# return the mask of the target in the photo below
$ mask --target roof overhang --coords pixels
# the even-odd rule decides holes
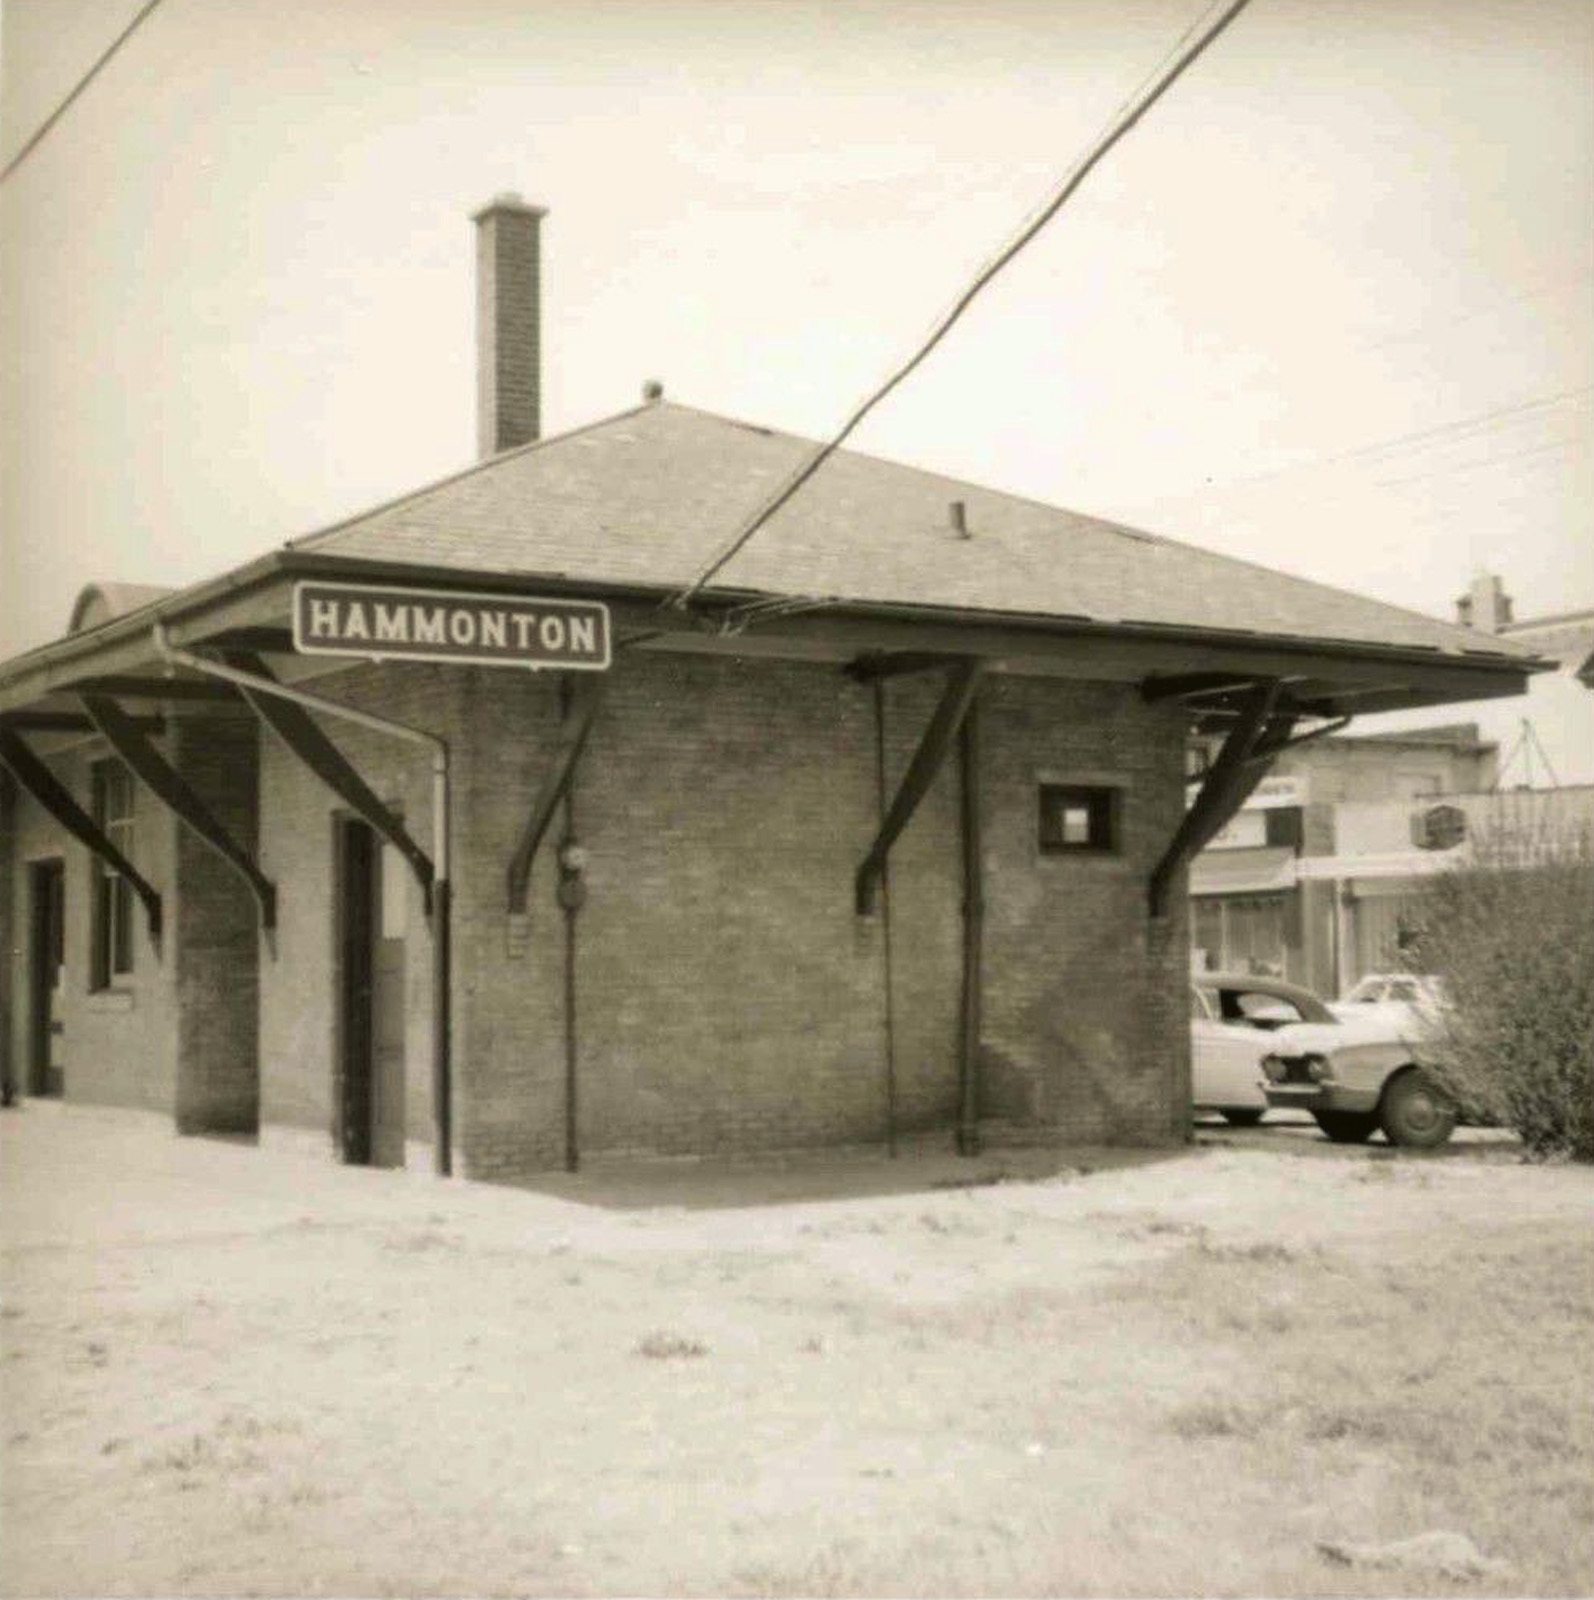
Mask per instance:
[[[711,590],[691,612],[665,609],[671,586],[595,584],[560,574],[503,574],[407,564],[284,549],[97,626],[0,663],[0,712],[70,708],[85,680],[122,678],[137,688],[122,698],[153,708],[186,692],[158,693],[152,679],[195,684],[163,663],[153,642],[153,623],[161,621],[179,646],[244,648],[281,656],[291,656],[290,605],[293,581],[312,578],[605,600],[613,611],[617,645],[623,649],[844,663],[870,651],[923,650],[980,655],[996,670],[1017,675],[1119,681],[1158,686],[1148,697],[1181,702],[1198,719],[1222,723],[1236,695],[1258,679],[1279,679],[1306,714],[1341,716],[1520,695],[1531,672],[1553,669],[1554,663],[1496,649],[1447,650],[1078,618],[838,600],[775,615],[740,632],[726,632],[723,615],[773,597]]]

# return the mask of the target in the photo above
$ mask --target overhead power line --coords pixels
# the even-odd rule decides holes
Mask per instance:
[[[978,295],[1045,227],[1111,150],[1128,134],[1176,80],[1234,20],[1250,0],[1230,0],[1206,28],[1193,25],[1173,51],[1171,61],[1151,75],[1067,175],[1056,192],[981,271],[937,323],[911,356],[858,406],[834,435],[817,447],[813,453],[759,509],[697,577],[666,604],[673,609],[683,608],[751,539],[777,511],[789,501],[885,398],[922,364],[958,322]]]
[[[0,172],[0,183],[6,181],[40,143],[118,51],[163,0],[146,0],[146,2],[53,111]]]
[[[1447,448],[1502,427],[1519,427],[1538,420],[1541,413],[1584,402],[1594,391],[1594,384],[1584,384],[1529,400],[1495,407],[1464,417],[1363,444],[1214,483],[1205,483],[1159,495],[1149,504],[1158,506],[1222,494],[1289,476],[1371,458],[1377,466],[1382,458],[1420,449]]]

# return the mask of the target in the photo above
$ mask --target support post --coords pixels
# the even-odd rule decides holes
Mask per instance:
[[[427,907],[431,912],[434,866],[397,816],[384,805],[343,754],[303,707],[289,700],[255,688],[240,686],[245,701],[305,767],[401,854],[409,864],[426,897]],[[226,663],[258,679],[276,683],[275,677],[260,657],[245,651],[228,651],[223,658]]]
[[[568,794],[576,768],[605,695],[606,679],[584,674],[571,674],[575,680],[569,690],[569,709],[561,729],[553,762],[536,797],[507,872],[507,903],[510,916],[526,915],[529,879],[535,856],[561,801]]]
[[[256,900],[262,929],[269,935],[276,925],[276,890],[247,851],[240,847],[199,797],[115,701],[101,695],[85,693],[78,696],[87,715],[131,772],[179,821],[222,858],[245,880]]]
[[[48,814],[111,870],[125,879],[143,904],[150,940],[158,946],[162,930],[162,904],[160,894],[125,857],[13,728],[0,723],[0,762],[14,776],[19,786],[33,796]]]
[[[855,907],[858,915],[869,915],[874,910],[876,890],[891,847],[906,826],[943,765],[983,675],[983,662],[973,658],[963,658],[949,669],[945,689],[871,848],[857,871],[855,883]]]
[[[976,1156],[980,1149],[978,1118],[979,1088],[979,1057],[982,1013],[982,971],[984,906],[980,777],[979,709],[977,698],[969,703],[960,730],[961,831],[964,894],[963,907],[964,929],[960,1069],[960,1106],[956,1148],[961,1156]]]

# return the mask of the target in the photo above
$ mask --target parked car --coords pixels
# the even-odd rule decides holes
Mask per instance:
[[[1198,972],[1192,975],[1192,1103],[1196,1109],[1219,1112],[1234,1126],[1251,1126],[1261,1121],[1268,1107],[1261,1064],[1279,1030],[1298,1024],[1334,1025],[1334,1014],[1312,992],[1279,979],[1241,974]]]
[[[1424,1027],[1443,1002],[1440,980],[1434,977],[1408,973],[1374,973],[1363,976],[1340,1000],[1328,1002],[1329,1009],[1343,1020],[1361,1020],[1371,1017],[1386,1017],[1397,1026]]]
[[[1459,1117],[1456,1105],[1424,1069],[1424,1056],[1430,1054],[1434,1035],[1419,1006],[1399,1005],[1392,1015],[1388,1003],[1373,1002],[1359,1017],[1353,1007],[1341,1007],[1331,1024],[1306,1023],[1285,1028],[1273,1036],[1260,1064],[1266,1079],[1265,1098],[1270,1107],[1308,1110],[1328,1137],[1337,1142],[1362,1142],[1381,1128],[1390,1143],[1413,1148],[1434,1148],[1448,1141]]]

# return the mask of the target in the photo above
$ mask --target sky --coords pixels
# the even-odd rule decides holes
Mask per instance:
[[[544,431],[553,433],[632,406],[651,377],[675,400],[815,437],[827,433],[912,347],[1204,9],[1199,0],[387,0],[166,0],[0,192],[0,656],[59,634],[78,590],[93,579],[186,583],[468,463],[474,456],[474,241],[469,212],[504,189],[546,206]],[[1134,525],[1439,616],[1482,569],[1500,572],[1522,616],[1594,606],[1594,9],[1584,0],[1257,0],[1109,158],[913,379],[855,436],[855,447]],[[137,9],[139,0],[5,0],[0,9],[0,156],[8,158]],[[1560,686],[1530,707],[1560,777],[1594,781],[1594,695]],[[1523,702],[1487,713],[1485,729],[1510,742]]]

